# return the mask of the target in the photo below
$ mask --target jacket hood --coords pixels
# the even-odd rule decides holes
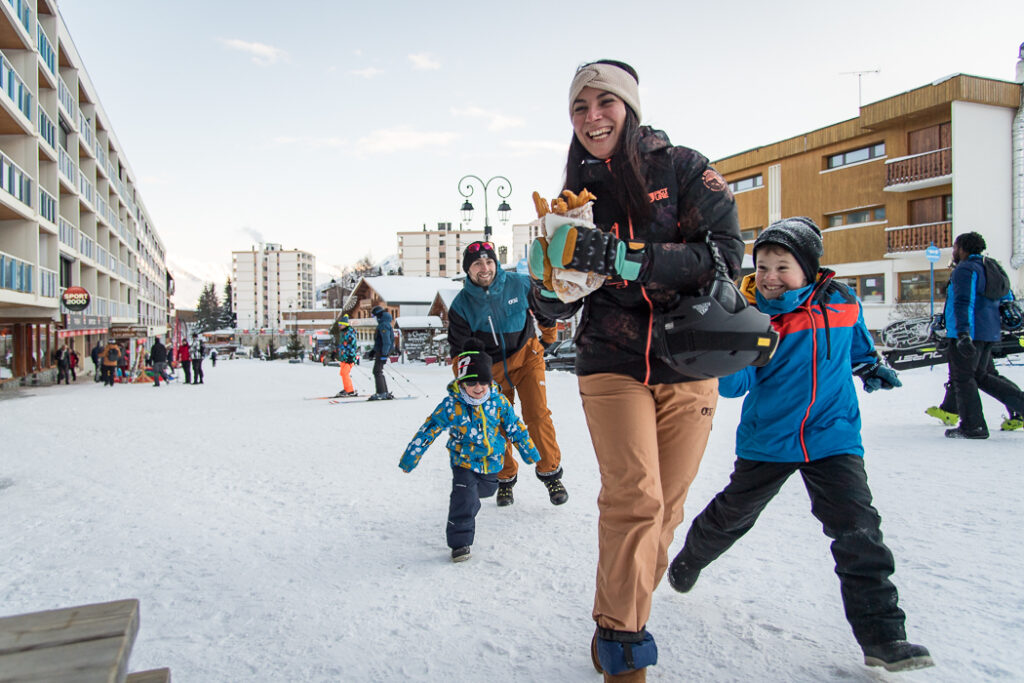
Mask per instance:
[[[641,152],[648,153],[671,147],[671,143],[666,133],[663,131],[646,126],[640,126],[640,133],[641,137],[639,147]]]
[[[750,273],[742,278],[741,282],[739,287],[740,291],[750,304],[756,304],[757,302],[755,278],[755,273]]]
[[[378,326],[385,325],[390,325],[392,321],[392,317],[389,312],[385,311],[377,316],[378,322]]]

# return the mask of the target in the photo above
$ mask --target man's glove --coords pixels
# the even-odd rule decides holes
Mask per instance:
[[[624,280],[637,280],[643,263],[644,247],[643,243],[626,243],[610,233],[596,229],[563,224],[548,241],[547,254],[551,266],[561,268],[610,276],[618,275]]]
[[[975,354],[976,349],[968,332],[961,332],[958,336],[956,347],[958,353],[964,357],[969,357]]]
[[[528,260],[529,269],[532,281],[537,286],[540,297],[550,299],[558,299],[557,295],[553,290],[551,264],[547,256],[548,242],[544,237],[537,237],[530,245]]]
[[[873,364],[867,363],[863,364],[854,370],[854,374],[861,378],[866,392],[870,393],[879,389],[888,390],[902,386],[897,373],[891,368],[879,360]]]

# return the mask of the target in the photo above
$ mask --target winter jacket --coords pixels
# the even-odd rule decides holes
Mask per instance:
[[[189,346],[189,358],[193,361],[199,361],[203,359],[205,354],[205,345],[201,342],[195,343]]]
[[[120,347],[116,344],[108,343],[103,349],[101,353],[101,359],[102,365],[109,367],[116,367],[122,355]]]
[[[749,367],[719,380],[719,393],[726,397],[745,396],[736,435],[736,453],[742,459],[775,462],[806,462],[840,454],[863,456],[859,407],[852,372],[853,368],[877,360],[873,342],[863,318],[860,302],[845,286],[831,283],[833,272],[825,271],[814,284],[788,292],[780,299],[766,300],[757,292],[754,302],[758,309],[771,316],[771,324],[780,337],[774,356],[765,367]],[[752,273],[744,279],[743,288],[748,297],[752,291],[754,277]]]
[[[419,429],[407,447],[398,466],[406,472],[410,472],[443,429],[449,430],[448,448],[452,466],[465,468],[480,473],[499,473],[502,469],[506,442],[502,432],[512,440],[524,461],[529,464],[536,463],[540,458],[526,427],[515,413],[512,405],[502,393],[498,385],[492,383],[489,396],[481,406],[471,406],[462,399],[457,381],[453,380],[448,386],[448,394]]]
[[[90,354],[94,365],[99,365],[101,361],[101,356],[104,346],[99,342],[92,348]]]
[[[951,275],[947,289],[947,296],[944,312],[946,337],[957,339],[961,331],[966,331],[973,340],[989,342],[1000,341],[1001,335],[999,301],[986,298],[983,293],[986,286],[986,279],[982,255],[974,254],[957,264]]]
[[[484,345],[484,350],[496,363],[504,361],[524,347],[528,340],[537,336],[534,316],[531,311],[530,280],[527,275],[506,272],[499,265],[492,284],[486,288],[478,286],[467,277],[462,290],[454,299],[450,308],[448,337],[452,359],[461,353],[469,337],[477,337]],[[554,320],[542,316],[538,318],[541,328],[541,338],[547,343],[554,342],[556,333]]]
[[[357,335],[354,329],[349,325],[341,327],[338,349],[338,358],[340,362],[347,363],[355,363],[357,359],[358,348],[357,347]]]
[[[647,384],[692,381],[672,370],[650,351],[654,312],[673,308],[680,295],[693,295],[713,280],[714,262],[705,241],[706,233],[716,243],[734,277],[738,274],[744,250],[734,200],[726,182],[702,155],[691,149],[672,145],[664,133],[642,126],[640,148],[653,217],[647,225],[632,224],[625,208],[618,205],[613,189],[616,183],[608,163],[593,159],[585,163],[581,176],[581,186],[568,188],[578,193],[585,187],[596,195],[593,218],[598,228],[615,233],[620,239],[647,242],[644,260],[638,280],[628,282],[616,277],[582,300],[570,304],[542,298],[534,292],[535,309],[550,318],[563,319],[570,317],[582,306],[583,311],[576,337],[578,375],[611,372],[628,375]]]
[[[391,324],[392,316],[386,311],[377,315],[378,323],[375,334],[373,352],[375,358],[379,359],[389,356],[394,346],[394,332]]]
[[[150,359],[152,363],[166,363],[168,355],[167,353],[167,349],[158,338],[154,342],[151,348],[150,355]]]
[[[180,362],[190,362],[190,354],[189,345],[183,342],[182,344],[178,346],[177,353],[177,360]]]

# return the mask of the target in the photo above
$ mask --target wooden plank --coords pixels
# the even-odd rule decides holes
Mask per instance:
[[[171,683],[171,673],[169,668],[162,668],[129,674],[125,680],[125,683]]]
[[[128,658],[139,628],[139,604],[136,599],[72,607],[0,618],[0,682],[27,681],[120,681],[124,679]]]

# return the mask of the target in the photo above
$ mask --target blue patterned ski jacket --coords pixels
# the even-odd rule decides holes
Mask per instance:
[[[340,339],[338,347],[338,358],[340,362],[349,363],[356,363],[358,351],[357,344],[357,335],[354,329],[349,325],[341,325]]]
[[[873,342],[863,318],[860,301],[845,289],[828,291],[833,273],[827,271],[815,284],[787,292],[781,299],[766,300],[758,293],[754,301],[760,311],[770,315],[772,326],[780,335],[778,347],[770,362],[764,367],[749,367],[719,380],[719,394],[729,398],[745,396],[736,435],[736,453],[742,459],[775,462],[806,462],[840,454],[863,456],[859,405],[852,373],[855,366],[878,361]],[[754,277],[751,273],[744,280],[742,288],[750,299]]]
[[[469,405],[461,398],[457,380],[448,385],[448,394],[427,419],[410,442],[398,466],[407,473],[416,467],[421,457],[445,427],[449,432],[448,448],[452,467],[460,467],[484,474],[499,472],[502,468],[506,442],[501,429],[511,438],[525,463],[531,464],[539,461],[540,456],[524,424],[515,413],[512,405],[502,393],[498,385],[492,383],[489,398],[480,406]]]

